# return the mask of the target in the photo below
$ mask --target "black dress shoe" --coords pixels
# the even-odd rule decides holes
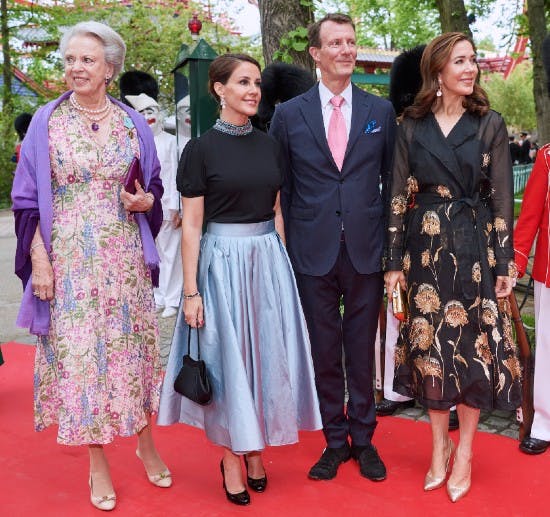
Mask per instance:
[[[550,442],[532,437],[527,435],[521,442],[518,448],[523,452],[527,454],[534,455],[543,453],[547,450],[550,445]]]
[[[249,487],[256,492],[261,493],[265,491],[267,484],[267,476],[265,475],[261,478],[253,478],[248,475],[248,463],[246,455],[244,457],[244,462],[246,467],[247,473],[247,483]]]
[[[371,444],[364,446],[352,446],[352,456],[359,464],[361,475],[373,481],[381,481],[387,478],[386,467],[379,456],[376,448]]]
[[[376,414],[379,416],[388,416],[392,414],[399,409],[411,408],[415,406],[415,399],[401,402],[393,401],[384,398],[380,402],[375,404],[376,410]]]
[[[246,489],[241,492],[234,494],[231,493],[227,490],[225,480],[225,476],[223,460],[222,458],[220,465],[222,476],[223,482],[223,486],[227,499],[231,502],[238,505],[248,505],[250,502],[250,495]]]
[[[323,452],[321,457],[317,463],[311,468],[308,475],[310,479],[319,480],[328,480],[333,479],[336,475],[339,465],[347,461],[351,458],[351,450],[349,444],[346,443],[343,447],[337,448],[331,448],[327,447]]]
[[[457,430],[459,427],[459,422],[458,415],[456,410],[451,410],[449,413],[449,419],[448,430],[451,431]]]

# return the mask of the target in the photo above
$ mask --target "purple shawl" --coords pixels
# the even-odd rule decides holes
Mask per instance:
[[[47,252],[51,252],[51,239],[53,212],[48,132],[48,122],[52,112],[73,92],[69,91],[37,110],[28,129],[21,151],[21,156],[16,169],[12,192],[12,207],[15,217],[15,229],[17,237],[17,247],[15,261],[15,272],[23,281],[24,292],[16,324],[21,327],[28,328],[32,334],[48,335],[50,323],[50,302],[41,300],[32,294],[30,250],[30,245],[38,223]],[[154,286],[158,285],[158,266],[160,261],[154,241],[162,222],[162,213],[161,200],[163,189],[160,177],[160,166],[152,132],[143,116],[115,99],[109,99],[126,112],[132,120],[137,130],[140,149],[140,160],[144,176],[145,190],[153,193],[155,200],[152,210],[148,214],[140,213],[134,214],[140,232],[145,262],[150,269]]]

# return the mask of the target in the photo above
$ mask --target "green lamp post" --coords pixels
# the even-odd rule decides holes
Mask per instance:
[[[204,39],[199,37],[202,24],[195,13],[189,22],[188,27],[195,42],[190,48],[184,44],[180,47],[173,72],[175,76],[175,96],[176,104],[186,95],[188,90],[190,101],[191,137],[198,137],[213,125],[218,115],[218,108],[215,101],[208,91],[208,69],[211,62],[217,57],[217,53]]]

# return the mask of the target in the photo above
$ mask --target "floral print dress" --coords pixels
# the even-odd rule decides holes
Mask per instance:
[[[51,305],[51,332],[39,340],[35,363],[35,429],[41,430],[52,424],[58,423],[58,442],[69,445],[109,443],[117,435],[133,435],[147,425],[146,413],[158,410],[161,378],[157,324],[150,273],[144,262],[139,229],[132,216],[123,207],[120,198],[123,180],[132,157],[140,155],[137,134],[132,121],[120,108],[114,106],[109,139],[104,147],[95,142],[90,128],[66,100],[53,113],[49,122],[50,161],[52,166],[53,220],[51,260],[54,274],[55,295]]]
[[[512,239],[513,217],[513,179],[505,123],[497,113],[491,111],[482,118],[466,112],[445,138],[433,114],[419,120],[405,119],[399,128],[392,179],[385,270],[404,270],[407,281],[408,320],[401,324],[395,355],[394,389],[401,394],[416,398],[426,408],[446,410],[459,403],[482,409],[497,408],[511,410],[519,407],[521,399],[521,372],[512,332],[509,301],[495,299],[495,283],[497,274],[515,276]]]

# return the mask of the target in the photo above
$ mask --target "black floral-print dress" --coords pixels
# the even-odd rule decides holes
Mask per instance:
[[[416,398],[423,406],[433,409],[447,409],[458,403],[482,409],[515,409],[521,404],[521,371],[513,338],[508,299],[497,300],[495,293],[496,275],[515,275],[512,238],[513,220],[513,180],[506,127],[502,118],[492,110],[486,115],[481,117],[466,112],[445,138],[432,112],[420,120],[407,119],[399,126],[392,177],[385,270],[404,270],[406,278],[410,317],[401,326],[396,350],[394,388],[399,393]]]

